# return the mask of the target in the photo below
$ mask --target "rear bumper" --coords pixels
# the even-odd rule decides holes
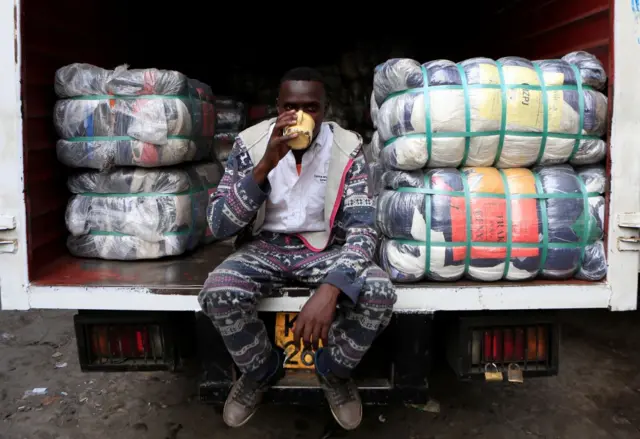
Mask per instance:
[[[560,284],[550,282],[510,283],[458,283],[450,284],[433,283],[425,284],[396,284],[398,299],[393,310],[402,313],[428,313],[443,311],[529,310],[560,309],[615,309],[611,301],[611,287],[605,282],[581,283],[564,282]],[[27,290],[30,308],[39,309],[66,309],[136,311],[200,311],[197,296],[201,286],[178,288],[173,287],[123,286],[53,286],[30,284]],[[310,294],[290,293],[286,288],[279,297],[264,298],[259,305],[259,310],[273,312],[299,312]]]
[[[391,324],[378,338],[354,372],[354,378],[359,388],[362,401],[366,405],[382,405],[398,403],[425,404],[428,400],[428,380],[431,364],[431,352],[433,320],[431,315],[394,315]],[[223,403],[233,382],[239,374],[219,335],[207,317],[199,313],[196,317],[199,359],[202,370],[202,376],[199,387],[199,398],[203,403],[218,404]],[[270,389],[265,396],[265,401],[276,404],[313,405],[324,404],[324,396],[312,371],[288,369],[286,376],[275,386]],[[265,322],[270,338],[274,339],[275,313],[264,313],[260,316]]]
[[[502,372],[506,382],[510,366],[517,364],[524,377],[557,375],[559,362],[559,328],[553,316],[544,312],[505,312],[411,314],[395,313],[388,328],[381,333],[352,375],[359,387],[363,403],[369,405],[381,405],[401,403],[424,404],[428,401],[429,379],[432,375],[432,367],[445,369],[461,380],[484,379],[487,364]],[[240,374],[227,350],[221,337],[209,318],[201,313],[84,311],[75,316],[75,322],[81,368],[85,371],[132,371],[153,370],[184,371],[187,364],[196,366],[199,378],[199,398],[203,403],[220,404],[224,402],[233,383]],[[267,402],[306,405],[324,404],[324,397],[312,370],[288,369],[285,377],[265,395]],[[262,311],[259,316],[264,322],[271,340],[275,339],[276,313]]]
[[[358,383],[360,397],[364,405],[388,405],[411,404],[426,404],[428,400],[428,386],[404,387],[399,386],[391,387],[371,387],[365,382],[360,381]],[[326,401],[322,391],[319,387],[290,387],[286,385],[279,385],[271,388],[264,397],[264,401],[271,404],[286,405],[307,405],[312,406],[325,405]],[[220,405],[224,403],[232,383],[220,383],[203,381],[199,386],[199,398],[201,402],[214,405]]]

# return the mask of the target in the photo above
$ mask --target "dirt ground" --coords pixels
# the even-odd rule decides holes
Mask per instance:
[[[525,380],[524,385],[444,382],[432,383],[440,409],[439,414],[404,407],[388,408],[365,407],[365,420],[358,431],[347,434],[334,428],[327,411],[277,406],[262,407],[256,416],[243,428],[234,431],[223,426],[219,410],[198,403],[195,380],[166,373],[81,373],[77,361],[71,312],[0,312],[0,439],[88,439],[109,438],[126,439],[249,438],[272,439],[347,437],[358,438],[536,438],[640,438],[640,313],[575,312],[563,314],[563,337],[561,349],[561,371],[558,377]],[[45,395],[27,395],[36,388],[47,388]]]

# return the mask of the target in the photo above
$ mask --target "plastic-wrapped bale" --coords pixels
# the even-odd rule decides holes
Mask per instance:
[[[373,132],[370,141],[363,146],[363,151],[366,158],[368,162],[373,163],[378,162],[383,145],[381,141],[377,130]]]
[[[231,152],[236,137],[238,136],[239,132],[223,132],[221,133],[216,133],[213,138],[213,144],[214,158],[221,163],[225,164]]]
[[[66,166],[99,169],[121,166],[157,167],[205,159],[211,155],[212,139],[215,127],[215,118],[212,92],[209,86],[185,76],[179,72],[153,69],[141,69],[127,70],[124,66],[109,70],[86,64],[72,64],[57,70],[55,77],[55,91],[61,99],[56,102],[54,110],[54,124],[60,138],[57,143],[57,157]]]
[[[383,166],[379,163],[369,163],[369,179],[370,187],[375,198],[384,189],[383,184],[383,177],[385,170]]]
[[[215,113],[216,117],[215,132],[218,133],[237,132],[241,131],[245,128],[246,120],[245,104],[231,98],[226,98],[216,97],[214,101]]]
[[[112,70],[85,63],[73,63],[57,70],[55,76],[54,90],[58,97],[67,98],[89,95],[124,95],[131,96],[148,94],[171,95],[179,94],[187,85],[187,78],[179,72],[153,69],[135,69],[129,70],[127,65],[121,65]]]
[[[81,172],[69,178],[68,187],[73,194],[66,211],[66,223],[70,234],[66,244],[74,256],[119,260],[155,259],[167,256],[179,255],[201,244],[212,241],[206,218],[206,211],[210,194],[214,192],[223,172],[219,163],[205,163],[168,169],[119,168],[114,170]]]
[[[413,282],[423,280],[454,281],[464,277],[478,281],[527,280],[538,276],[549,279],[564,279],[573,278],[594,281],[604,278],[607,269],[603,240],[605,172],[602,166],[585,167],[576,172],[569,164],[529,169],[464,168],[460,170],[450,168],[410,171],[387,171],[383,176],[384,189],[378,197],[377,224],[384,238],[380,248],[380,263],[395,282]]]
[[[370,117],[374,128],[377,128],[377,116],[378,118],[379,107],[375,99],[375,93],[376,92],[372,91],[370,101]]]
[[[506,57],[496,61],[486,58],[473,58],[457,64],[446,60],[431,61],[422,65],[411,59],[392,59],[383,64],[374,74],[374,95],[379,108],[377,128],[386,146],[380,158],[389,169],[413,170],[429,167],[488,166],[508,168],[569,163],[576,165],[595,164],[605,157],[607,147],[601,138],[607,130],[607,98],[597,90],[602,89],[606,81],[606,73],[597,58],[585,52],[574,52],[558,60],[529,61],[518,57]]]
[[[375,93],[375,89],[372,89],[370,97],[370,117],[374,128],[377,129],[377,119],[379,111],[379,105],[376,99]],[[375,67],[374,72],[376,72],[382,68],[384,64],[379,64]]]
[[[245,127],[247,120],[244,103],[228,98],[216,98],[215,102],[216,118],[216,127],[212,142],[214,155],[215,160],[219,161],[223,164],[225,164],[232,149],[233,144],[237,136]]]

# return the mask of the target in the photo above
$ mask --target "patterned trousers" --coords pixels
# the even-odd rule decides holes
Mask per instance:
[[[264,369],[272,351],[272,344],[268,337],[264,323],[257,317],[256,306],[260,298],[274,293],[281,287],[294,282],[311,287],[318,287],[339,254],[340,246],[333,246],[320,253],[315,253],[306,248],[298,238],[264,232],[259,239],[246,244],[217,267],[209,276],[198,298],[203,311],[221,334],[225,344],[236,364],[243,373],[256,373]],[[336,311],[336,317],[329,332],[328,345],[323,350],[329,354],[329,365],[335,373],[348,375],[358,364],[377,336],[389,324],[396,296],[394,287],[386,273],[374,263],[363,269],[361,277],[363,287],[356,305],[347,297],[342,298]]]

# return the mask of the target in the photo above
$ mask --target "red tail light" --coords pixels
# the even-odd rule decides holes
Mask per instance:
[[[514,352],[516,361],[524,361],[524,332],[523,328],[515,328],[514,333],[515,331],[515,350]]]
[[[503,335],[502,331],[498,329],[494,329],[492,342],[493,346],[492,353],[493,353],[492,358],[503,358],[503,349],[504,345],[503,340]]]
[[[547,344],[545,338],[546,330],[545,332],[544,327],[529,327],[527,330],[527,340],[528,350],[527,348],[528,355],[527,357],[528,361],[542,361],[546,360],[547,352]]]
[[[461,379],[483,378],[488,381],[499,381],[495,378],[501,375],[504,381],[517,382],[525,377],[551,376],[558,374],[559,360],[560,325],[554,312],[532,312],[510,311],[508,312],[489,312],[478,315],[469,314],[463,315],[441,317],[442,326],[449,332],[446,345],[447,360],[452,369]]]
[[[80,364],[82,371],[128,371],[175,370],[180,364],[181,353],[192,354],[193,348],[189,340],[177,344],[178,335],[194,329],[189,315],[178,315],[171,313],[146,311],[142,312],[116,311],[81,311],[73,317]]]
[[[121,325],[93,325],[89,329],[91,344],[91,354],[99,363],[101,360],[126,359],[136,359],[147,358],[151,359],[162,358],[164,354],[164,348],[160,328],[156,325],[150,325],[141,327],[137,326]]]
[[[514,342],[514,335],[512,330],[509,329],[504,331],[504,357],[505,361],[515,361]]]
[[[545,362],[548,358],[548,329],[544,326],[530,326],[525,328],[521,327],[507,327],[479,329],[472,332],[470,351],[472,365],[478,365],[482,363],[502,363],[525,362]],[[480,361],[480,351],[482,355],[482,361]]]

